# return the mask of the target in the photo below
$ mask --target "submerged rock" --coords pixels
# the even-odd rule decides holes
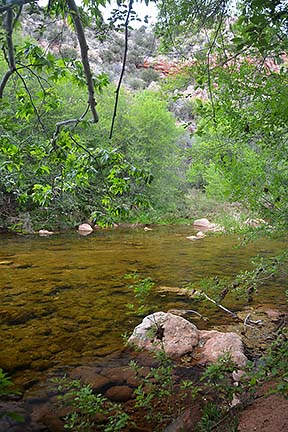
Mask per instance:
[[[133,397],[134,389],[126,385],[121,385],[123,386],[115,386],[110,388],[106,391],[105,396],[112,401],[117,402],[126,402],[132,399]]]
[[[203,238],[207,236],[201,231],[200,231],[198,232],[197,232],[196,236],[191,236],[185,237],[189,240],[198,240]]]

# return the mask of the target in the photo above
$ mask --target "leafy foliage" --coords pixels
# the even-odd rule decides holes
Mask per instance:
[[[13,384],[11,380],[5,372],[0,367],[0,397],[4,395],[10,394],[11,387]]]
[[[65,429],[78,431],[79,432],[89,432],[95,430],[95,426],[97,425],[97,430],[102,430],[105,432],[115,432],[120,431],[127,426],[130,417],[121,409],[120,405],[111,402],[100,394],[94,394],[90,385],[84,385],[78,380],[69,381],[65,377],[62,379],[54,381],[58,384],[58,391],[64,394],[59,397],[63,404],[72,408],[72,412],[65,417]]]
[[[247,372],[248,385],[251,392],[255,392],[255,385],[261,385],[268,381],[268,382],[273,383],[271,390],[269,390],[268,394],[279,393],[288,398],[288,385],[287,381],[288,375],[288,345],[287,328],[283,327],[278,333],[276,340],[271,345],[261,360],[256,370],[252,362],[248,363]]]

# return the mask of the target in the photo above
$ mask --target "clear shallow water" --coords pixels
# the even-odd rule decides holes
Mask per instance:
[[[135,325],[142,321],[139,317],[127,315],[127,303],[136,301],[124,275],[136,271],[143,277],[150,277],[157,284],[150,298],[151,311],[176,309],[195,309],[209,316],[209,328],[229,321],[230,317],[210,305],[194,303],[174,293],[160,294],[156,291],[158,286],[180,287],[208,276],[222,276],[236,274],[239,270],[249,268],[251,257],[257,254],[265,255],[276,254],[285,247],[284,242],[265,240],[236,249],[237,238],[230,236],[210,236],[196,242],[187,241],[186,236],[193,234],[193,227],[156,227],[147,233],[142,229],[102,230],[84,238],[76,233],[61,234],[50,237],[26,236],[0,236],[0,367],[14,374],[18,382],[30,381],[54,367],[81,364],[123,350],[122,333],[131,333]],[[269,303],[281,308],[285,307],[283,280],[268,283],[255,298],[254,303]],[[226,305],[236,310],[241,309],[243,302],[231,304],[228,299]]]

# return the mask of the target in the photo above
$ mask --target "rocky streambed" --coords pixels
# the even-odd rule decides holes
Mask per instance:
[[[236,384],[241,378],[241,368],[244,368],[248,358],[255,360],[260,358],[275,337],[277,331],[286,324],[287,317],[284,313],[264,307],[253,308],[251,307],[241,312],[242,316],[249,314],[257,324],[253,326],[236,323],[210,331],[200,330],[191,322],[182,317],[169,313],[158,312],[146,317],[134,330],[128,341],[129,345],[116,355],[107,356],[105,360],[67,368],[56,369],[47,376],[47,380],[26,390],[23,397],[12,394],[7,400],[0,402],[0,411],[13,413],[12,418],[6,415],[0,419],[0,432],[63,432],[65,423],[64,418],[72,410],[62,404],[58,397],[62,394],[54,380],[61,380],[65,374],[68,381],[79,380],[84,384],[89,384],[95,394],[101,394],[110,401],[121,404],[123,412],[127,412],[131,417],[131,424],[123,430],[137,432],[162,430],[168,432],[192,431],[196,423],[200,420],[203,409],[203,400],[199,399],[192,401],[180,392],[181,383],[188,382],[195,386],[199,385],[199,380],[205,369],[204,365],[216,362],[219,356],[228,352],[240,369],[230,376]],[[170,407],[164,406],[164,399],[154,400],[155,407],[162,414],[162,421],[155,423],[155,419],[142,421],[147,410],[135,408],[138,388],[149,385],[147,377],[153,382],[152,392],[158,385],[161,392],[161,384],[150,372],[159,368],[159,360],[155,356],[155,351],[164,350],[172,361],[171,378],[174,392],[169,395]],[[282,424],[278,415],[279,432],[287,420],[287,411],[283,410],[288,405],[284,399],[278,396],[270,396],[270,402],[281,408]],[[272,414],[265,404],[265,413],[262,413],[262,430],[269,432],[274,430],[271,423]],[[251,416],[252,409],[250,406],[247,415],[238,413],[242,423],[239,431],[248,432],[243,427]],[[93,430],[102,430],[104,424],[100,422]],[[15,414],[22,417],[21,424],[15,418]],[[264,408],[256,400],[257,410]],[[141,350],[134,350],[137,345]]]

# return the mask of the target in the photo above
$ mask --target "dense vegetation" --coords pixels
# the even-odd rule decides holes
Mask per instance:
[[[287,2],[282,0],[240,0],[236,8],[227,1],[158,0],[159,16],[154,33],[142,29],[133,33],[128,23],[136,19],[137,1],[117,1],[118,9],[113,11],[109,24],[104,23],[99,7],[109,4],[104,0],[85,0],[80,8],[72,0],[51,0],[45,9],[30,0],[0,1],[1,46],[0,63],[0,228],[28,231],[44,228],[70,228],[85,220],[100,226],[128,220],[147,222],[206,216],[200,212],[212,205],[227,211],[227,205],[233,205],[267,221],[271,227],[287,228],[288,214],[287,190],[288,182],[287,125],[288,120],[287,31]],[[139,70],[146,54],[155,56],[159,53],[174,61],[173,73],[161,78],[154,68]],[[266,269],[273,275],[275,271],[262,262],[253,273],[241,275],[247,293],[252,286],[254,292]],[[91,67],[92,62],[87,55],[86,29],[97,42],[103,67]],[[36,34],[23,34],[24,21],[40,13]],[[101,410],[116,411],[116,421],[127,422],[116,409],[101,398],[97,401]],[[85,391],[84,409],[91,395],[95,407],[92,391],[77,384],[72,395]],[[48,44],[44,42],[44,20],[50,20]],[[233,397],[229,387],[223,398],[225,403]],[[129,51],[129,36],[133,41],[133,49]],[[225,280],[225,288],[233,290],[234,282],[228,286]],[[280,266],[287,257],[275,261]],[[277,360],[271,359],[272,364],[270,374]],[[211,371],[219,372],[220,364]],[[65,39],[65,46],[61,46],[61,37]],[[122,81],[125,67],[128,74]],[[7,386],[6,375],[1,378]],[[218,289],[224,286],[218,281]]]
[[[50,1],[48,10],[41,10],[49,20],[66,16],[69,27],[59,29],[59,21],[54,21],[55,32],[49,25],[48,50],[30,36],[22,37],[21,21],[37,12],[37,5],[30,1],[23,9],[16,0],[13,7],[2,7],[2,54],[0,60],[1,80],[1,152],[0,156],[1,182],[1,226],[27,230],[39,227],[69,227],[85,219],[99,224],[116,222],[131,217],[143,219],[143,213],[151,216],[151,209],[163,218],[169,214],[178,217],[189,217],[187,206],[183,205],[188,190],[195,188],[220,201],[244,203],[246,207],[274,222],[283,224],[287,219],[287,201],[285,192],[288,180],[286,143],[287,139],[287,73],[285,51],[287,40],[285,25],[287,12],[281,1],[270,2],[244,1],[239,5],[238,15],[231,18],[227,2],[204,2],[199,10],[198,2],[159,2],[159,23],[157,29],[161,49],[173,51],[180,65],[178,74],[161,81],[153,91],[142,91],[143,85],[160,76],[151,69],[143,70],[140,76],[136,68],[143,59],[143,54],[155,52],[155,38],[143,30],[137,32],[126,63],[129,78],[125,86],[141,89],[133,92],[122,89],[114,128],[110,131],[115,99],[114,77],[117,63],[120,68],[126,40],[120,35],[123,28],[129,37],[127,17],[134,20],[138,2],[120,2],[108,26],[103,21],[98,7],[106,2],[86,2],[83,10],[71,2]],[[106,40],[101,56],[111,66],[88,79],[89,65],[81,47],[82,62],[77,54],[77,38],[82,45],[74,15],[83,18],[82,31],[86,25],[100,45]],[[168,109],[175,111],[186,124],[192,121],[197,130],[191,138],[177,123]],[[202,90],[202,98],[184,92],[189,85]],[[41,19],[34,33],[39,40],[45,33]],[[62,36],[65,43],[58,53],[52,49]],[[92,89],[97,95],[97,112],[91,101]],[[177,113],[177,99],[184,102],[184,109]],[[115,39],[106,48],[112,33]],[[87,105],[87,87],[90,99]]]

